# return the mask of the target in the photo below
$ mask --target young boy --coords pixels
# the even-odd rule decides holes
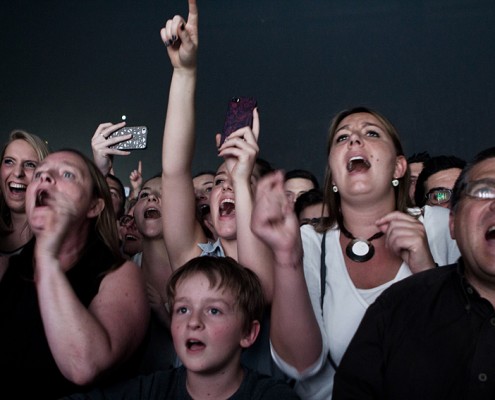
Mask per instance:
[[[133,379],[110,387],[94,390],[85,394],[75,394],[65,398],[73,400],[82,399],[106,400],[129,399],[145,399],[149,400],[162,399],[250,399],[300,399],[287,383],[265,376],[241,365],[241,352],[255,342],[260,329],[260,321],[264,308],[262,288],[259,280],[253,272],[243,267],[230,257],[203,256],[194,258],[173,273],[167,287],[167,299],[171,317],[171,331],[176,352],[183,364],[181,367],[148,375],[139,376]]]

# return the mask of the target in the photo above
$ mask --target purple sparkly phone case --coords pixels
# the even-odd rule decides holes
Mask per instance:
[[[231,133],[243,127],[248,126],[252,127],[253,115],[253,110],[257,105],[257,101],[252,97],[234,97],[229,102],[227,112],[221,137],[221,145]]]

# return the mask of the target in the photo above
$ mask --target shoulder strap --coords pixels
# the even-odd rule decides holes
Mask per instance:
[[[320,272],[320,303],[322,314],[323,316],[323,305],[326,286],[326,270],[325,257],[326,249],[325,245],[326,239],[326,232],[327,234],[326,230],[323,234],[321,244],[321,249]]]
[[[326,245],[326,230],[322,236],[321,249],[320,274],[320,302],[322,317],[323,315],[323,308],[324,298],[326,286],[326,265],[325,261]],[[331,355],[329,349],[327,357],[332,367],[337,371],[337,364],[333,359]]]

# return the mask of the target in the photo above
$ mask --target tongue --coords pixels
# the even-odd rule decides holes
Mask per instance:
[[[189,345],[189,349],[194,351],[195,350],[200,350],[204,348],[204,344],[199,342],[197,343],[192,343]]]
[[[370,164],[369,162],[362,159],[358,159],[360,160],[354,160],[350,161],[347,165],[347,169],[350,173],[355,171],[359,172],[364,171],[370,168]]]
[[[161,217],[161,215],[158,210],[150,209],[151,210],[147,210],[144,215],[145,218],[149,218],[156,219]]]
[[[230,215],[235,209],[235,204],[227,202],[223,203],[221,206],[220,212],[221,210],[221,215]]]

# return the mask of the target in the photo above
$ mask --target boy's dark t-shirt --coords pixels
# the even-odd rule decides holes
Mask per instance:
[[[186,390],[186,368],[182,366],[165,371],[159,371],[149,375],[142,375],[119,384],[100,389],[96,389],[86,393],[78,393],[63,398],[63,400],[129,400],[133,399],[160,400],[168,399],[185,400],[193,400]],[[300,399],[290,386],[283,381],[266,376],[248,368],[244,367],[245,375],[240,387],[228,400],[281,400]]]

